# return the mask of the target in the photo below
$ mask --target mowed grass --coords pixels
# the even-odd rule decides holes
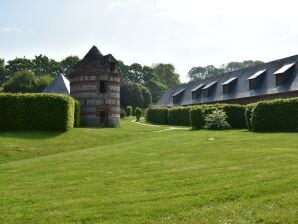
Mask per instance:
[[[166,126],[155,127],[136,124],[126,119],[120,128],[108,129],[84,128],[74,129],[66,133],[28,132],[0,132],[0,223],[149,223],[298,223],[298,133],[253,133],[243,130],[215,131],[164,130]]]

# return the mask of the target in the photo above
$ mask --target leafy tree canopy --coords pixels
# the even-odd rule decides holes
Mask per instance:
[[[160,63],[153,66],[153,71],[157,76],[163,85],[164,85],[168,88],[175,86],[180,84],[179,75],[180,74],[175,73],[175,67],[171,64],[166,64]]]
[[[194,67],[188,72],[188,76],[189,76],[191,80],[203,80],[210,77],[216,76],[229,72],[237,70],[242,69],[249,67],[258,65],[264,63],[261,61],[246,60],[242,62],[230,62],[221,66],[218,68],[212,65],[209,65],[204,67],[198,66],[200,67]]]

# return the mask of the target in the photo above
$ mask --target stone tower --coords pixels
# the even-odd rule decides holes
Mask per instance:
[[[70,83],[70,95],[81,102],[81,122],[82,126],[114,127],[119,126],[120,122],[120,74],[116,72],[116,59],[110,54],[103,56],[96,46],[93,46],[85,56],[75,67],[73,72],[68,76]]]

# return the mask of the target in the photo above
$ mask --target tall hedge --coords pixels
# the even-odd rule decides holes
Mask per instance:
[[[193,107],[190,111],[190,118],[192,129],[199,129],[203,128],[204,122],[204,113],[202,107]]]
[[[168,123],[172,125],[181,125],[190,126],[190,112],[191,108],[189,107],[174,107],[168,110]]]
[[[251,119],[252,130],[257,131],[298,131],[298,98],[294,98],[290,99],[280,99],[268,101],[259,102],[253,111]]]
[[[230,125],[232,128],[239,129],[246,128],[245,111],[245,106],[237,104],[227,104],[223,105],[218,105],[219,109],[221,109],[226,113],[227,117],[227,121]]]
[[[256,106],[256,104],[248,104],[250,105],[246,105],[245,109],[245,113],[246,127],[250,130],[252,130],[251,119],[253,111]]]
[[[193,112],[189,113],[191,114],[190,118],[191,122],[191,125],[193,129],[199,129],[203,127],[205,123],[205,117],[209,114],[218,109],[222,110],[226,113],[227,117],[227,121],[233,129],[234,128],[246,128],[245,117],[245,106],[236,104],[214,104],[210,105],[201,105],[194,107]]]
[[[78,128],[79,127],[80,127],[81,109],[80,101],[78,100],[74,100],[75,104],[74,113],[74,127]]]
[[[157,107],[155,108],[148,108],[146,116],[146,120],[149,122],[160,124],[168,124],[168,108],[164,107]]]
[[[39,130],[60,131],[64,131],[69,129],[74,126],[74,101],[72,97],[55,94],[0,94],[0,130]]]

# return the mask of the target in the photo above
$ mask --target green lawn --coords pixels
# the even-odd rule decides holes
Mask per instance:
[[[138,223],[286,223],[298,223],[298,133],[252,133],[245,130],[213,131],[165,130],[167,126],[155,127],[136,124],[126,119],[120,128],[108,129],[84,128],[74,129],[66,133],[26,132],[0,132],[0,223]]]

